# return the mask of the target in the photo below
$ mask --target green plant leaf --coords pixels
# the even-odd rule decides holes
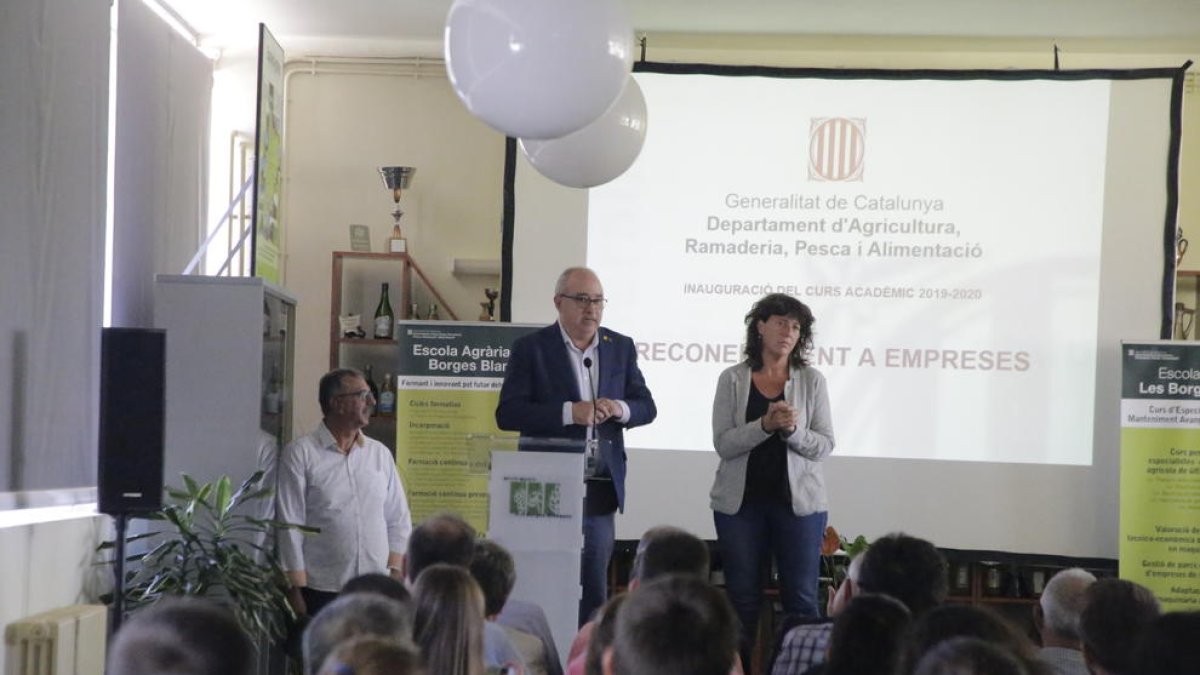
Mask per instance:
[[[216,482],[215,497],[215,511],[219,517],[223,517],[228,513],[231,501],[232,490],[230,481],[227,476],[223,476]]]
[[[232,498],[232,504],[240,504],[243,499],[252,499],[254,494],[250,492],[260,483],[265,472],[261,470],[256,471],[239,486]]]

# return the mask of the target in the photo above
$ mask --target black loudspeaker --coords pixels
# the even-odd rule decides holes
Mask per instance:
[[[138,514],[156,511],[162,507],[165,418],[165,331],[156,329],[104,328],[102,334],[98,483],[99,511],[111,515]]]

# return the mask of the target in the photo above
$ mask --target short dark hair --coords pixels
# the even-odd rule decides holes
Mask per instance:
[[[354,593],[373,593],[399,601],[411,608],[412,602],[412,596],[404,583],[388,575],[380,573],[368,573],[352,578],[344,584],[341,590],[341,594]]]
[[[304,672],[308,674],[315,673],[338,644],[354,637],[371,635],[398,640],[411,640],[413,633],[413,613],[410,606],[406,606],[390,598],[372,593],[349,593],[338,597],[320,610],[304,629],[302,641]]]
[[[1135,671],[1140,675],[1175,675],[1179,673],[1200,673],[1200,640],[1195,639],[1200,635],[1200,611],[1166,613],[1153,621],[1146,629],[1135,652]]]
[[[485,604],[484,615],[488,617],[500,614],[516,582],[516,572],[514,558],[504,547],[493,541],[486,539],[478,539],[475,543],[473,556],[470,563],[470,573],[478,583],[483,593]]]
[[[905,655],[900,672],[913,672],[923,657],[938,645],[951,639],[963,637],[976,638],[1004,648],[1016,656],[1027,666],[1033,666],[1036,662],[1035,644],[1015,626],[989,607],[950,603],[933,608],[915,620],[909,634]]]
[[[792,367],[801,367],[808,364],[807,355],[813,348],[813,326],[815,318],[810,308],[802,302],[788,295],[780,293],[772,293],[758,300],[745,317],[746,333],[744,348],[744,355],[754,371],[762,367],[762,338],[757,325],[759,321],[766,321],[774,316],[781,316],[799,321],[800,326],[800,336],[789,357],[789,362]]]
[[[332,399],[339,393],[345,379],[353,377],[363,377],[362,373],[356,369],[346,368],[340,368],[329,371],[320,378],[318,390],[318,400],[322,414],[327,415],[332,409]]]
[[[414,528],[408,543],[406,559],[406,575],[410,583],[415,581],[421,571],[433,564],[442,563],[467,568],[472,560],[476,537],[475,529],[459,515],[451,513],[440,513],[432,516]]]
[[[602,663],[604,651],[614,643],[617,617],[621,607],[630,594],[623,593],[612,597],[601,608],[587,645],[587,650],[585,658],[585,675],[603,675],[603,668]]]
[[[636,579],[643,583],[668,574],[689,575],[704,580],[708,579],[710,564],[708,547],[704,541],[683,529],[670,526],[656,526],[646,531],[639,542],[631,572],[631,578]]]
[[[158,675],[165,672],[180,675],[253,675],[255,668],[254,647],[250,639],[230,612],[211,601],[199,598],[182,597],[164,599],[153,606],[133,614],[117,633],[110,649],[107,672],[122,675]]]
[[[1086,656],[1109,672],[1118,675],[1132,675],[1134,671],[1134,652],[1137,642],[1145,630],[1161,613],[1158,602],[1150,591],[1145,587],[1127,580],[1110,578],[1097,580],[1085,591],[1085,604],[1080,619],[1081,640]]]
[[[631,593],[618,612],[613,651],[614,671],[623,675],[727,675],[733,666],[738,644],[737,620],[725,594],[700,579],[681,576],[667,576],[644,585]]]
[[[895,673],[900,662],[911,617],[909,610],[899,601],[886,595],[861,594],[852,598],[835,620],[832,629],[825,675],[891,675]]]
[[[920,661],[912,672],[916,675],[960,675],[970,673],[993,675],[1027,675],[1031,672],[1024,661],[1001,646],[980,638],[968,637],[960,637],[947,640],[933,647]]]
[[[426,673],[423,659],[417,646],[410,640],[399,640],[368,636],[361,636],[339,643],[318,670],[319,675],[344,675],[349,672],[355,675],[420,675]]]
[[[903,602],[916,617],[944,601],[948,591],[948,565],[940,551],[931,542],[901,533],[892,533],[874,541],[864,553],[857,581],[858,587],[865,592],[889,595]]]

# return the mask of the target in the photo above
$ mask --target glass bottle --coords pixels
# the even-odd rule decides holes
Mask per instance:
[[[396,400],[396,396],[391,373],[385,373],[382,387],[380,390],[377,408],[379,413],[390,414],[395,413]]]
[[[438,305],[435,303],[430,305],[429,313],[428,313],[426,318],[430,320],[439,320],[440,318],[438,309]]]
[[[364,378],[372,394],[372,397],[378,402],[380,395],[380,391],[376,383],[373,378],[372,365],[368,364],[363,369]]]
[[[382,283],[381,296],[374,315],[374,331],[373,336],[377,339],[391,339],[393,335],[393,327],[395,320],[394,313],[390,304],[389,289],[389,283]]]

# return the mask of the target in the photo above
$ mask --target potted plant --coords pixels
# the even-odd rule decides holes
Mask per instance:
[[[264,471],[257,471],[235,491],[228,476],[202,485],[184,473],[184,489],[166,488],[169,503],[145,518],[166,527],[127,538],[127,542],[146,540],[147,551],[127,556],[126,561],[136,567],[125,574],[124,602],[130,610],[149,605],[169,596],[207,596],[228,603],[242,627],[258,642],[282,639],[294,614],[285,595],[287,579],[272,546],[276,529],[298,529],[312,534],[316,529],[259,516],[270,512],[260,502],[271,497],[273,489],[261,486]],[[115,549],[115,541],[102,543],[101,550]]]

